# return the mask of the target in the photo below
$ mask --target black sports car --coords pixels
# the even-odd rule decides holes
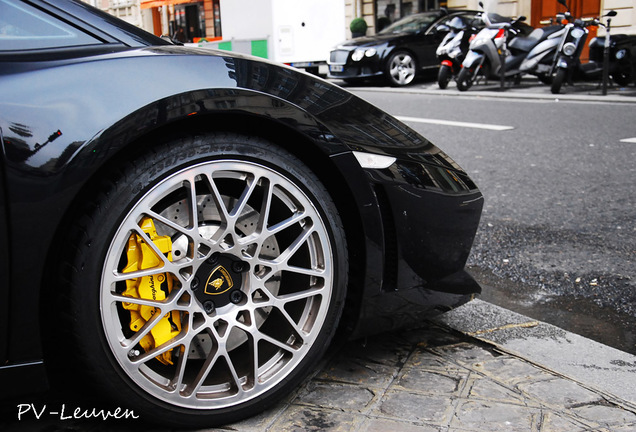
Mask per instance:
[[[404,124],[339,87],[289,67],[246,56],[175,46],[75,0],[0,0],[0,206],[0,375],[7,395],[36,390],[49,382],[101,395],[154,421],[186,427],[228,423],[258,412],[292,390],[320,359],[338,327],[351,338],[412,324],[470,300],[481,289],[464,269],[482,209],[482,195],[470,178],[452,159]]]
[[[456,11],[441,10],[411,15],[399,20],[382,30],[374,36],[356,38],[342,43],[331,51],[329,62],[329,77],[343,79],[348,82],[354,82],[369,78],[384,77],[389,84],[395,86],[403,86],[411,84],[417,75],[426,71],[437,72],[439,62],[436,56],[436,49],[450,29],[448,23],[457,16],[469,25],[479,12],[466,10]]]

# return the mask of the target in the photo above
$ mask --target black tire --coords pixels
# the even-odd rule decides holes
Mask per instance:
[[[323,355],[336,330],[344,302],[348,267],[347,248],[343,227],[334,204],[322,183],[300,160],[266,140],[234,134],[208,133],[198,136],[172,137],[139,157],[108,170],[117,173],[93,189],[69,236],[75,240],[61,267],[74,269],[63,277],[74,348],[70,353],[86,372],[85,390],[102,393],[118,405],[132,410],[144,420],[180,427],[212,427],[237,421],[257,413],[289,394],[307,375]]]
[[[306,72],[316,76],[318,76],[320,75],[318,66],[314,66],[316,67],[309,67],[305,68],[305,70]]]
[[[567,75],[567,70],[562,68],[559,68],[556,73],[553,79],[551,86],[551,92],[554,94],[559,94],[560,91],[563,83],[565,82]]]
[[[438,84],[441,89],[446,89],[452,77],[452,68],[447,65],[441,65],[438,74]]]
[[[622,87],[628,86],[632,79],[632,73],[630,69],[622,68],[617,71],[611,75],[612,80],[618,85]]]
[[[391,54],[385,66],[385,75],[390,85],[398,87],[412,84],[415,79],[417,72],[417,62],[414,56],[406,51],[399,50]]]
[[[463,67],[460,71],[458,75],[457,82],[457,88],[461,91],[467,91],[472,86],[473,82],[474,73],[472,69],[467,67]]]
[[[551,85],[553,81],[553,75],[547,74],[538,74],[537,76],[539,80],[540,81],[544,84],[549,85]]]
[[[365,79],[363,78],[345,78],[341,79],[348,85],[353,86],[359,86],[363,84],[364,84]]]

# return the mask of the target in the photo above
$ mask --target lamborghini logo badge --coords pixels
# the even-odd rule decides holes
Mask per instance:
[[[223,293],[227,291],[233,287],[233,281],[231,276],[229,272],[222,266],[218,266],[211,272],[206,283],[205,288],[205,293],[209,295],[218,295]]]

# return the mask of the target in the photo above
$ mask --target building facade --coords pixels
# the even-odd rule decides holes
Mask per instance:
[[[386,18],[392,22],[409,14],[437,9],[444,7],[456,9],[466,9],[479,10],[479,0],[347,0],[346,20],[349,24],[354,17],[363,17],[368,25],[368,34],[374,34],[378,28],[378,23]],[[618,15],[612,19],[612,33],[636,34],[636,5],[634,0],[568,0],[572,14],[577,17],[583,16],[592,17],[606,14],[610,10],[616,10]],[[556,0],[481,0],[488,11],[495,12],[503,16],[511,16],[515,17],[523,15],[527,17],[526,22],[535,27],[540,26],[540,21],[554,17],[556,13],[565,11],[564,7],[558,4]],[[604,34],[601,27],[598,34]]]
[[[222,0],[84,0],[154,34],[175,36],[182,28],[184,41],[195,42],[203,38],[207,40],[218,40],[224,38],[233,38],[232,34],[222,34]],[[367,34],[374,34],[385,25],[410,14],[438,9],[442,7],[479,10],[479,0],[345,0],[345,30],[347,37],[351,36],[348,26],[355,17],[363,17],[368,26]],[[634,0],[568,0],[573,16],[600,16],[613,9],[619,13],[612,20],[612,33],[636,34],[636,5]],[[554,17],[557,12],[566,10],[555,0],[481,0],[487,10],[506,16],[526,16],[528,24],[537,27],[540,21]],[[303,2],[328,2],[333,0],[297,0]],[[230,0],[238,4],[245,0]],[[601,27],[598,32],[601,36],[604,32]]]

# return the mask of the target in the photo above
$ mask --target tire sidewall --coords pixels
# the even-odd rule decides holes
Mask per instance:
[[[551,93],[555,94],[559,94],[562,86],[566,78],[567,74],[567,70],[562,68],[559,68],[556,73],[552,81],[551,88]]]
[[[450,81],[452,76],[452,72],[450,67],[446,65],[441,65],[438,74],[438,84],[441,89],[446,89]]]
[[[472,74],[470,68],[465,67],[460,70],[457,81],[457,86],[460,91],[465,91],[469,89],[472,85]]]

